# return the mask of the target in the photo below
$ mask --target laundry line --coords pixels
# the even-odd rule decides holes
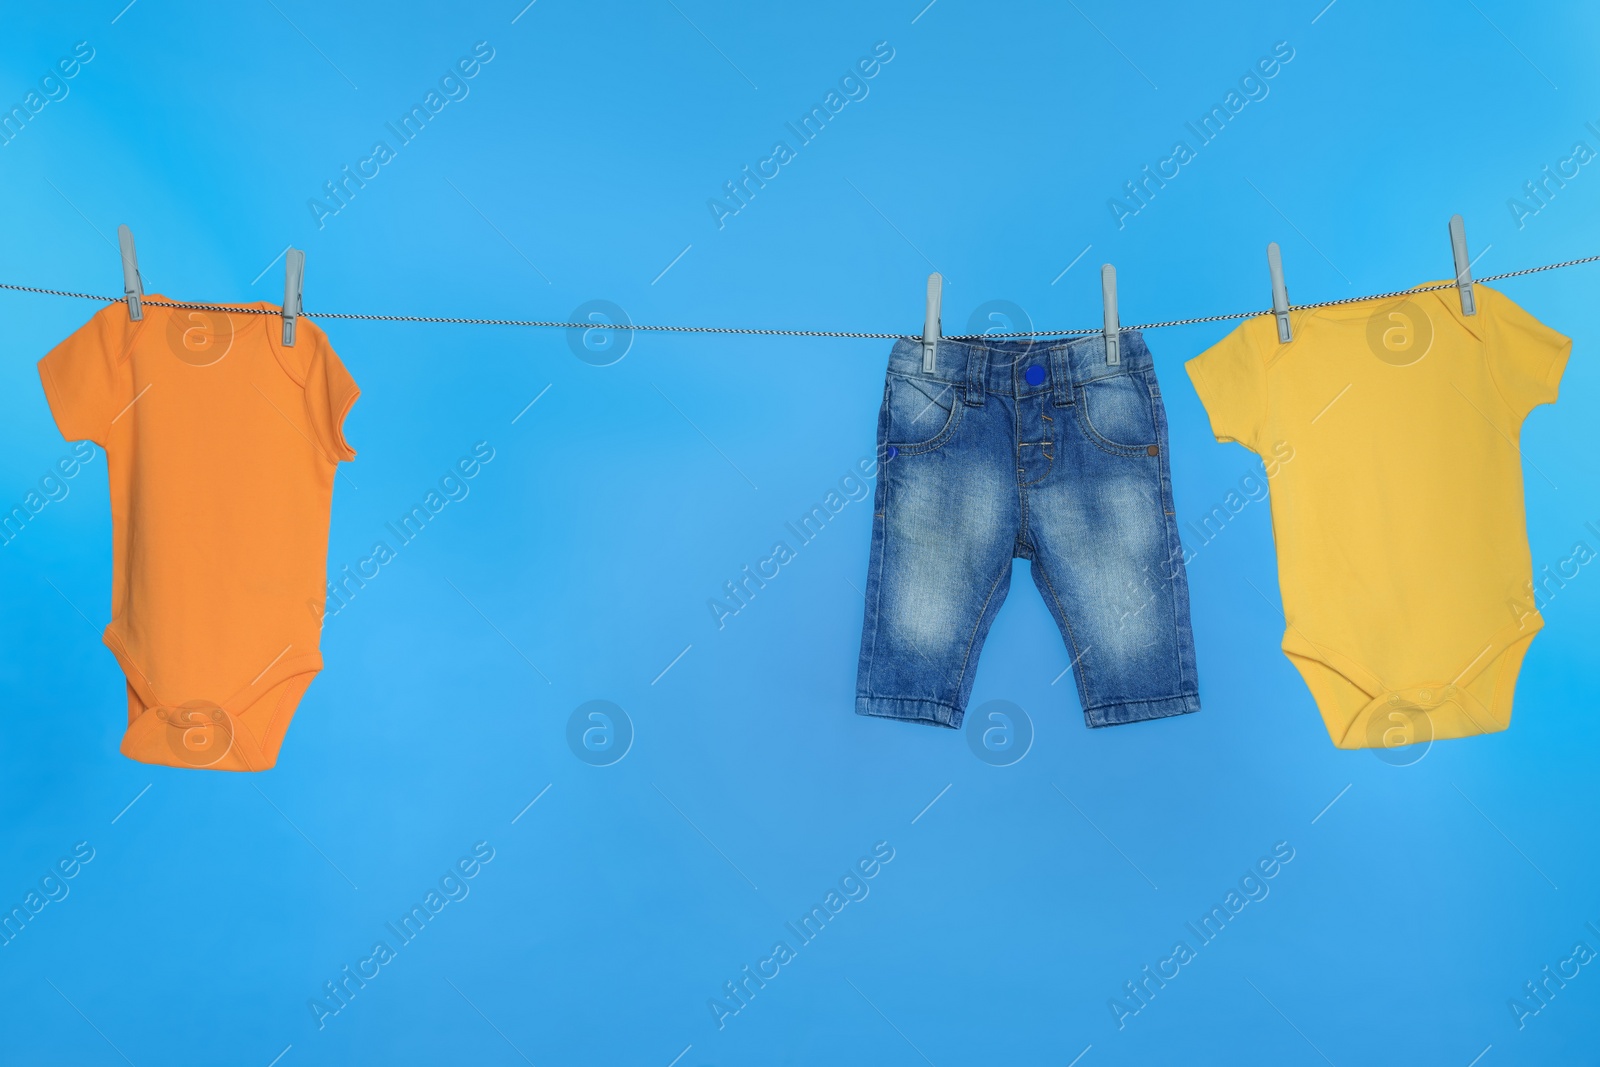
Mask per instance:
[[[740,335],[891,340],[922,340],[922,334],[809,330],[657,324],[574,322],[540,320],[300,311],[302,315],[315,319],[522,327],[535,328]],[[1458,288],[1457,282],[1445,282],[1398,291],[1304,304],[1289,304],[1289,311],[1305,311],[1373,300],[1394,299],[1424,292]],[[943,340],[962,341],[1091,336],[1103,333],[1103,327],[1076,330],[994,332],[944,336]],[[1274,314],[1271,308],[1262,310],[1120,326],[1121,331],[1143,331],[1180,326],[1229,321]],[[280,309],[147,299],[140,302],[147,306],[238,314],[281,315]],[[1475,285],[1600,261],[1600,254],[1473,279]],[[125,298],[2,283],[0,289],[14,291],[117,303]]]

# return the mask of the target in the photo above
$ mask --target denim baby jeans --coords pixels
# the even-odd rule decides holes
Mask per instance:
[[[932,371],[925,371],[922,343],[900,339],[892,348],[878,430],[880,462],[857,689],[857,712],[960,728],[984,638],[1008,592],[1013,558],[1029,560],[1033,577],[1068,646],[1086,724],[1096,727],[1182,714],[1199,710],[1188,592],[1172,497],[1165,416],[1149,351],[1138,331],[1125,331],[1117,364],[1108,364],[1103,337],[1056,341],[938,342]]]

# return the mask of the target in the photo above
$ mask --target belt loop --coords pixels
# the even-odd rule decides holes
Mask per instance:
[[[967,342],[966,345],[968,353],[964,394],[966,405],[980,407],[985,403],[985,388],[988,350],[980,344]]]
[[[1059,345],[1051,350],[1051,370],[1053,401],[1055,407],[1069,406],[1073,403],[1072,396],[1070,342]]]

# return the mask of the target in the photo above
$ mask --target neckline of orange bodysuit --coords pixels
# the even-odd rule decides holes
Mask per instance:
[[[183,301],[158,293],[144,294],[144,299],[147,303],[151,301],[204,304],[208,308],[221,309],[225,315],[229,310],[261,309],[279,313],[280,307],[267,301],[258,301],[250,303],[230,303],[210,301]],[[251,312],[238,317],[244,321],[235,325],[235,335],[253,327],[256,320],[265,320],[273,316]],[[187,309],[162,307],[161,310],[169,312],[179,312]],[[231,315],[229,321],[234,321]]]

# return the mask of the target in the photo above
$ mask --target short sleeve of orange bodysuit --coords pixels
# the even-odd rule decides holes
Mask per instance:
[[[1235,441],[1260,453],[1258,443],[1266,416],[1267,403],[1266,370],[1254,336],[1260,324],[1257,320],[1248,320],[1211,348],[1186,363],[1186,368],[1209,417],[1214,436],[1220,441]]]
[[[135,398],[131,363],[126,358],[131,339],[139,324],[129,320],[126,305],[119,301],[108,305],[46,355],[38,364],[42,384],[57,426],[66,440],[90,440],[104,448],[111,424]]]
[[[360,394],[360,390],[320,329],[302,319],[301,326],[309,345],[303,383],[307,417],[318,438],[319,449],[333,461],[350,461],[357,455],[344,437],[343,420]]]
[[[1559,384],[1572,346],[1571,339],[1540,322],[1505,295],[1495,290],[1478,287],[1477,292],[1481,308],[1480,315],[1489,332],[1485,347],[1495,383],[1514,415],[1514,424],[1519,425],[1533,407],[1557,400]]]

